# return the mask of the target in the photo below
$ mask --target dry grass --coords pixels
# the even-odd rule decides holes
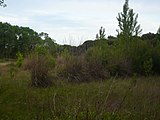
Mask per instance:
[[[38,87],[46,87],[51,85],[51,80],[49,78],[49,70],[50,68],[49,63],[46,57],[47,56],[40,56],[35,54],[34,56],[29,57],[25,60],[24,69],[29,70],[31,74],[31,86]]]

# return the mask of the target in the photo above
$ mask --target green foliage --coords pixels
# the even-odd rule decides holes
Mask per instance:
[[[153,68],[153,73],[156,74],[160,74],[160,43],[158,42],[156,46],[152,48],[152,54]]]
[[[46,48],[50,53],[51,55],[55,55],[56,51],[56,47],[57,47],[55,43],[54,44],[55,40],[51,39],[47,33],[46,33],[43,32],[38,35],[41,37],[42,41],[42,46]]]
[[[36,46],[40,44],[41,39],[38,34],[38,33],[27,27],[23,27],[13,26],[7,23],[4,23],[0,22],[0,40],[0,52],[1,50],[0,58],[16,58],[16,54],[19,52],[20,52],[25,56],[27,53],[33,51],[35,47]]]
[[[16,62],[16,66],[20,68],[22,66],[23,62],[23,56],[19,51],[17,54],[17,58],[18,58]]]
[[[158,37],[159,39],[159,35],[158,34],[150,33],[146,33],[148,34],[143,34],[141,37],[141,39],[147,42],[147,44],[154,46],[153,47],[157,46],[157,45],[159,41]]]
[[[121,55],[120,58],[123,61],[128,61],[128,65],[126,67],[127,70],[130,71],[131,75],[135,74],[133,73],[141,74],[141,75],[145,74],[144,63],[144,61],[148,61],[148,58],[151,58],[151,48],[152,50],[151,46],[149,46],[146,42],[141,40],[142,39],[136,38],[132,38],[132,40],[128,43],[122,40],[119,40],[117,45],[116,46],[118,52],[120,52],[117,54]]]
[[[137,13],[135,17],[135,12],[134,14],[133,9],[129,9],[128,0],[125,0],[125,3],[123,7],[123,12],[119,13],[117,19],[119,23],[119,25],[118,25],[120,29],[120,32],[118,29],[117,31],[119,35],[123,35],[126,39],[128,39],[132,36],[137,36],[141,33],[142,29],[140,29],[140,25],[137,25],[137,21],[138,15]]]
[[[100,46],[96,46],[89,49],[86,54],[86,59],[90,62],[94,61],[100,63],[101,63],[104,67],[106,63],[107,65],[108,57],[107,59],[109,52],[109,48],[107,44],[106,45]]]
[[[131,42],[126,42],[123,37],[123,36],[116,38],[119,40],[115,40],[113,44],[109,45],[106,41],[107,40],[101,40],[97,41],[95,45],[87,50],[85,54],[78,56],[74,56],[66,50],[62,53],[60,57],[58,57],[57,67],[63,77],[66,78],[78,79],[78,81],[82,81],[85,80],[87,81],[91,79],[94,80],[101,79],[105,79],[114,76],[133,76],[134,74],[141,75],[159,74],[160,59],[159,52],[160,48],[158,46],[160,45],[157,41],[157,43],[154,47],[150,44],[148,44],[148,41],[144,41],[140,38],[138,37],[134,37],[129,41]]]
[[[108,77],[109,77],[108,70],[107,65],[108,67],[108,60],[110,57],[108,56],[110,51],[110,49],[107,42],[100,40],[99,44],[87,50],[87,51],[84,55],[76,56],[71,55],[68,51],[69,50],[64,50],[64,53],[63,51],[59,57],[58,55],[56,67],[57,74],[61,77],[66,78],[70,81],[76,82],[80,82],[100,79],[104,79]]]
[[[40,56],[48,54],[48,53],[47,49],[43,46],[39,45],[40,46],[36,46],[35,49],[35,53],[39,55]]]
[[[105,32],[105,28],[101,27],[99,31],[99,34],[96,35],[96,39],[99,40],[107,39],[104,37],[106,36]]]
[[[49,61],[47,62],[49,66],[49,68],[54,68],[55,66],[55,59],[53,55],[51,54],[50,53],[48,49],[44,46],[39,45],[41,46],[37,46],[36,45],[35,50],[33,54],[40,56],[45,56],[46,57],[46,61]]]
[[[148,47],[146,43],[139,39],[135,39],[137,40],[133,40],[130,44],[130,45],[127,50],[126,53],[125,53],[129,60],[130,58],[132,67],[134,73],[143,74],[144,74],[144,65],[143,67],[144,61],[148,60],[148,57],[150,57],[150,49],[148,49]]]
[[[102,43],[103,44],[98,44],[86,51],[86,59],[88,63],[89,66],[86,67],[90,68],[90,71],[87,71],[92,75],[94,75],[98,77],[98,78],[102,78],[99,76],[105,76],[104,78],[117,75],[122,76],[131,76],[135,74],[135,73],[139,75],[145,75],[153,73],[157,73],[158,70],[155,71],[155,67],[157,69],[159,67],[156,67],[157,65],[159,66],[160,61],[159,60],[159,53],[156,52],[155,49],[159,50],[158,49],[160,48],[154,48],[145,41],[144,41],[139,38],[135,37],[134,36],[130,42],[127,42],[122,39],[124,38],[118,38],[119,40],[114,42],[114,44],[110,46],[110,45]],[[90,73],[93,72],[94,70],[94,73]],[[154,49],[154,53],[153,51]]]
[[[95,79],[103,79],[107,77],[109,77],[107,66],[108,66],[108,61],[110,58],[110,52],[111,52],[109,47],[108,44],[102,41],[101,42],[101,43],[87,50],[85,57],[85,58],[87,62],[87,66],[86,66],[88,70],[88,73]]]
[[[38,33],[31,29],[27,27],[25,27],[13,26],[7,23],[4,23],[0,22],[0,37],[0,52],[1,50],[0,58],[16,58],[16,54],[19,52],[20,52],[25,56],[29,53],[33,51],[38,46],[44,47],[53,55],[55,55],[56,50],[56,46],[54,42],[49,36],[45,34],[45,39],[40,38],[42,37],[41,33],[40,36]],[[40,49],[42,49],[41,47]]]
[[[61,54],[62,58],[63,56],[67,61],[69,59],[71,55],[68,49],[64,49],[64,50]]]
[[[153,62],[152,58],[147,59],[149,60],[144,61],[143,67],[144,65],[144,71],[146,75],[147,75],[151,74],[153,66]]]

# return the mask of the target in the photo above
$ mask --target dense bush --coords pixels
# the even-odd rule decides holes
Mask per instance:
[[[84,56],[80,55],[82,56],[74,56],[69,53],[68,50],[65,50],[62,54],[57,57],[57,60],[56,69],[58,77],[61,77],[68,80],[68,81],[77,82],[88,81],[90,78],[90,76],[86,70],[86,62],[84,58]]]
[[[88,81],[100,79],[104,79],[110,76],[108,73],[107,66],[108,62],[107,61],[108,57],[107,51],[110,49],[106,47],[107,45],[108,44],[101,46],[98,45],[89,49],[88,50],[85,54],[78,56],[74,56],[70,54],[67,50],[63,50],[65,51],[60,55],[57,58],[57,62],[56,67],[57,75],[60,77],[67,78],[67,80],[77,82]]]
[[[160,68],[160,43],[153,47],[151,44],[148,44],[148,41],[144,41],[137,37],[134,37],[129,40],[125,41],[126,40],[122,37],[118,37],[114,42],[112,45],[106,44],[108,43],[103,40],[99,40],[99,42],[92,47],[87,50],[83,55],[75,56],[71,55],[66,49],[59,57],[58,55],[56,69],[59,76],[66,78],[69,80],[80,81],[85,81],[101,79],[106,79],[113,76],[121,76],[123,77],[128,76],[132,76],[136,74],[139,75],[144,75],[159,74]]]
[[[141,40],[142,39],[136,38],[132,38],[131,40],[127,42],[123,42],[123,40],[121,40],[117,41],[120,43],[116,46],[117,50],[118,48],[121,55],[122,54],[129,62],[130,67],[127,67],[128,70],[133,74],[135,73],[144,75],[146,72],[146,64],[148,60],[152,59],[151,56],[151,48],[146,42]],[[151,72],[151,68],[149,68],[150,70]]]
[[[107,77],[109,77],[108,69],[107,68],[108,62],[110,58],[109,54],[110,55],[109,51],[110,53],[109,49],[110,49],[107,43],[105,42],[104,44],[103,40],[101,44],[101,42],[95,46],[91,48],[86,52],[85,59],[87,63],[87,65],[86,65],[88,73],[94,78],[99,79],[99,78],[101,79],[102,78],[103,79]]]
[[[125,52],[124,46],[121,45],[121,43],[118,43],[116,40],[115,43],[112,45],[104,44],[103,42],[99,44],[98,44],[94,47],[87,51],[86,56],[87,60],[91,66],[96,65],[93,68],[98,68],[98,70],[95,70],[95,73],[99,73],[97,74],[101,75],[101,78],[106,78],[111,76],[120,75],[118,76],[127,75],[131,73],[131,71],[130,60],[126,57],[124,50]],[[92,70],[94,69],[90,69]]]
[[[37,87],[45,87],[50,86],[52,82],[50,78],[49,77],[49,71],[54,68],[55,64],[55,61],[53,57],[46,53],[44,54],[43,50],[46,51],[46,50],[42,48],[43,49],[38,48],[38,50],[36,49],[37,50],[33,53],[29,55],[28,56],[25,60],[25,66],[24,64],[25,69],[26,69],[30,70],[31,74],[31,85]]]
[[[152,56],[153,68],[154,74],[160,74],[160,42],[158,42],[156,46],[153,48],[152,49]]]

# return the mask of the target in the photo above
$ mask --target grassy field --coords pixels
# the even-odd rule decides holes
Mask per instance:
[[[3,120],[160,120],[160,77],[138,77],[121,79],[117,79],[113,78],[109,80],[102,81],[98,81],[87,83],[75,84],[77,83],[68,83],[64,81],[58,80],[53,79],[54,83],[52,87],[46,88],[35,88],[30,86],[30,76],[29,72],[17,69],[13,67],[5,66],[0,66],[0,119]]]

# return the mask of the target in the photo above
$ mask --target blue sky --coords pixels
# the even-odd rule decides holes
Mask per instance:
[[[42,31],[47,33],[60,44],[66,44],[77,45],[81,44],[86,40],[94,39],[99,30],[101,26],[105,27],[107,36],[110,35],[116,36],[116,30],[118,27],[118,23],[116,19],[118,13],[122,11],[122,7],[125,0],[47,0],[43,1],[37,0],[6,0],[7,8],[0,8],[0,21],[4,22],[8,22],[14,25],[24,26],[29,27],[33,29],[38,32],[42,32]],[[138,23],[141,24],[141,28],[143,29],[143,33],[152,32],[156,32],[160,24],[160,0],[130,0],[129,3],[130,8],[133,8],[135,12],[139,14]]]

